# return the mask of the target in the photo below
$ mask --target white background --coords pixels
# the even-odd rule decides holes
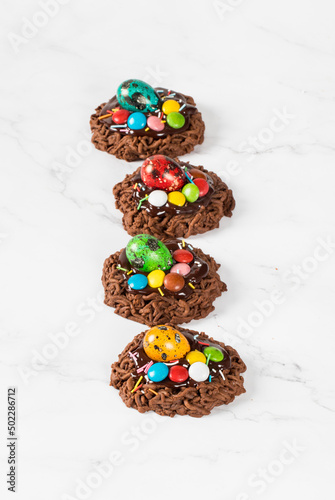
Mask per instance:
[[[334,218],[334,117],[335,53],[334,4],[329,0],[259,0],[189,1],[61,1],[55,13],[43,15],[38,1],[1,1],[2,36],[1,119],[0,248],[1,261],[0,428],[1,496],[6,498],[6,387],[18,387],[18,492],[7,497],[28,500],[135,498],[214,498],[229,500],[300,498],[307,500],[332,496],[334,446],[332,382],[334,378],[334,246],[321,250],[320,241],[335,241]],[[142,326],[114,315],[112,309],[101,305],[101,272],[104,259],[127,243],[129,238],[121,226],[121,214],[115,210],[112,187],[141,163],[126,163],[90,147],[89,118],[95,107],[113,96],[120,81],[135,77],[193,95],[206,123],[205,143],[185,158],[220,174],[233,190],[237,204],[232,219],[222,221],[220,229],[189,240],[222,263],[220,274],[230,290],[215,302],[216,312],[190,326],[236,347],[249,368],[245,375],[246,393],[228,407],[222,407],[200,420],[187,417],[161,418],[127,409],[109,382],[110,365]],[[113,451],[122,457],[103,480],[95,468],[106,465]],[[35,359],[46,354],[51,358],[37,371],[33,369]],[[50,337],[56,334],[68,345],[57,348]],[[285,124],[274,117],[283,112],[290,115]],[[298,452],[284,451],[289,446],[298,446]]]

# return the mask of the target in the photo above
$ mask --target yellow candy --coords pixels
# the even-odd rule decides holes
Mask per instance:
[[[178,102],[174,100],[166,100],[163,104],[162,109],[163,113],[167,115],[172,112],[178,112],[180,108],[180,106]]]
[[[178,191],[173,191],[168,194],[168,202],[175,205],[179,206],[183,206],[185,204],[186,200],[186,199],[183,193]]]
[[[196,362],[199,362],[206,363],[206,358],[204,354],[197,350],[193,350],[195,351],[191,351],[186,355],[186,359],[190,365],[191,365]]]
[[[190,350],[190,346],[186,337],[180,332],[172,327],[164,325],[160,325],[155,327],[154,327],[147,331],[143,339],[143,348],[148,357],[155,361],[166,362],[183,358]]]
[[[158,288],[162,286],[164,281],[165,275],[164,271],[160,270],[155,270],[151,272],[150,272],[147,277],[149,286],[153,288]]]

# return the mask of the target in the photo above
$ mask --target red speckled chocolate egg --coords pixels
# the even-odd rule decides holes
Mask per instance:
[[[151,188],[159,189],[168,192],[176,191],[182,188],[186,182],[186,178],[184,172],[176,162],[167,156],[161,155],[154,155],[145,160],[141,168],[141,178],[145,185]]]

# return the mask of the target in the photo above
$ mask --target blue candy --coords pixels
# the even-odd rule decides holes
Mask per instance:
[[[164,380],[168,375],[169,371],[169,368],[163,363],[157,362],[159,363],[154,363],[149,369],[147,374],[149,379],[154,382],[160,382]]]
[[[148,284],[148,280],[146,276],[141,274],[135,274],[129,278],[128,281],[128,286],[131,288],[135,290],[140,290],[145,288]]]
[[[133,112],[129,117],[127,123],[129,128],[134,130],[138,130],[143,129],[146,125],[146,117],[143,113],[139,112]]]

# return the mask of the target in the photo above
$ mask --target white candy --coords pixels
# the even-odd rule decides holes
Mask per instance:
[[[168,197],[165,191],[159,190],[155,190],[150,193],[150,194],[148,198],[148,202],[152,205],[156,207],[160,207],[166,204]]]
[[[208,367],[205,363],[199,362],[194,362],[189,368],[189,375],[193,380],[197,382],[201,382],[205,381],[209,377],[210,371]]]

